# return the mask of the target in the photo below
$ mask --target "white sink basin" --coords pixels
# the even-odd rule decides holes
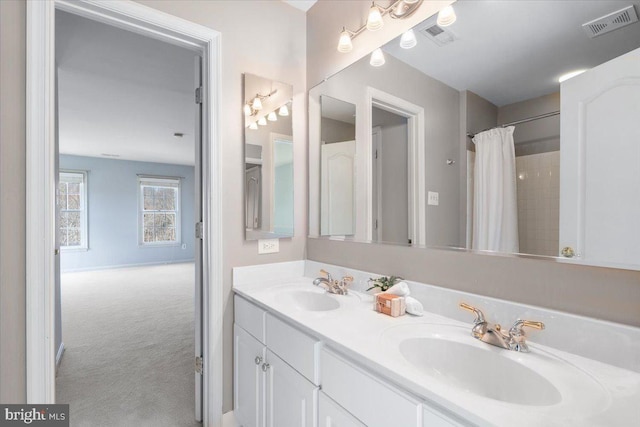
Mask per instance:
[[[386,345],[406,363],[405,372],[416,380],[427,385],[441,395],[459,396],[461,392],[501,404],[519,405],[523,408],[562,408],[591,413],[601,410],[609,404],[610,396],[603,387],[588,374],[556,355],[530,343],[531,353],[521,353],[489,345],[474,338],[470,335],[471,328],[451,325],[422,323],[393,326],[383,331],[381,336]],[[483,404],[478,401],[480,409]]]
[[[315,291],[307,290],[295,290],[286,292],[286,296],[291,299],[294,305],[301,309],[309,311],[327,311],[334,310],[340,307],[340,304],[337,299],[326,294]]]
[[[522,364],[504,357],[497,351],[439,338],[418,337],[406,339],[399,344],[400,351],[406,360],[423,372],[464,390],[489,398],[515,404],[540,406],[558,404],[561,400],[561,395],[555,386],[541,375]],[[469,340],[474,339],[469,335]]]

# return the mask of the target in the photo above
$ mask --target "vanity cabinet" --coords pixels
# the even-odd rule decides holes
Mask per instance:
[[[331,399],[322,391],[319,394],[319,426],[326,427],[366,427],[366,425],[362,423],[351,414]]]
[[[318,378],[316,356],[321,343],[267,313],[258,307],[241,298],[235,296],[234,354],[234,411],[239,427],[316,427],[318,418],[317,408],[319,386],[311,381]]]

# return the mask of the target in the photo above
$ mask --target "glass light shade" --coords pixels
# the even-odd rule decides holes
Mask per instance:
[[[287,106],[286,104],[281,107],[280,108],[278,114],[281,116],[289,116],[289,111]]]
[[[367,21],[366,28],[371,31],[375,31],[381,29],[384,24],[383,18],[380,9],[374,4],[372,4],[369,13]]]
[[[257,126],[256,122],[253,122],[247,127],[252,130],[257,130],[258,128],[258,124]]]
[[[265,117],[261,117],[258,121],[258,125],[264,126],[267,125],[267,119],[266,121]]]
[[[273,111],[268,114],[267,119],[270,121],[277,121],[278,119],[276,113]]]
[[[249,104],[245,104],[243,108],[244,113],[246,116],[250,116],[252,112],[251,106]]]
[[[379,48],[378,48],[372,52],[370,60],[370,65],[376,67],[377,67],[381,66],[385,64],[385,60],[384,55],[381,49]]]
[[[351,52],[353,48],[351,36],[349,32],[345,29],[341,32],[337,49],[340,53],[346,53]]]
[[[403,3],[409,4],[413,4],[417,2],[419,0],[402,0],[405,2]]]
[[[437,25],[441,27],[445,27],[451,25],[456,21],[457,17],[454,10],[452,6],[447,6],[438,13],[437,21]]]
[[[400,42],[400,47],[404,49],[409,49],[415,47],[417,44],[417,40],[414,31],[411,29],[402,34]]]
[[[252,106],[253,110],[259,111],[260,110],[263,108],[262,103],[259,97],[255,97],[252,103]]]

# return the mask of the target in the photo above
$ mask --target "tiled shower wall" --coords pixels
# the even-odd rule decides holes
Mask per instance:
[[[559,183],[560,151],[549,152],[516,157],[517,194],[518,212],[519,244],[520,253],[541,255],[558,256],[559,236]],[[468,197],[467,210],[467,247],[471,247],[473,208],[473,182],[475,159],[475,153],[467,150],[467,193]]]
[[[559,238],[559,187],[560,151],[542,153],[516,157],[519,244],[521,253],[556,256],[558,255]]]

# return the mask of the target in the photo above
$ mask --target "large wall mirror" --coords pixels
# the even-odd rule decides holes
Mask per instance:
[[[310,90],[309,103],[310,236],[409,245],[535,255],[592,265],[640,269],[640,24],[640,1],[458,1],[453,6],[458,19],[448,27],[437,26],[436,15],[415,26],[411,31],[381,47],[383,61],[365,57]]]
[[[245,130],[245,182],[244,189],[245,211],[245,239],[250,240],[270,238],[292,237],[294,232],[294,199],[293,163],[292,115],[291,110],[292,86],[250,74],[244,74],[244,101],[243,110]]]

